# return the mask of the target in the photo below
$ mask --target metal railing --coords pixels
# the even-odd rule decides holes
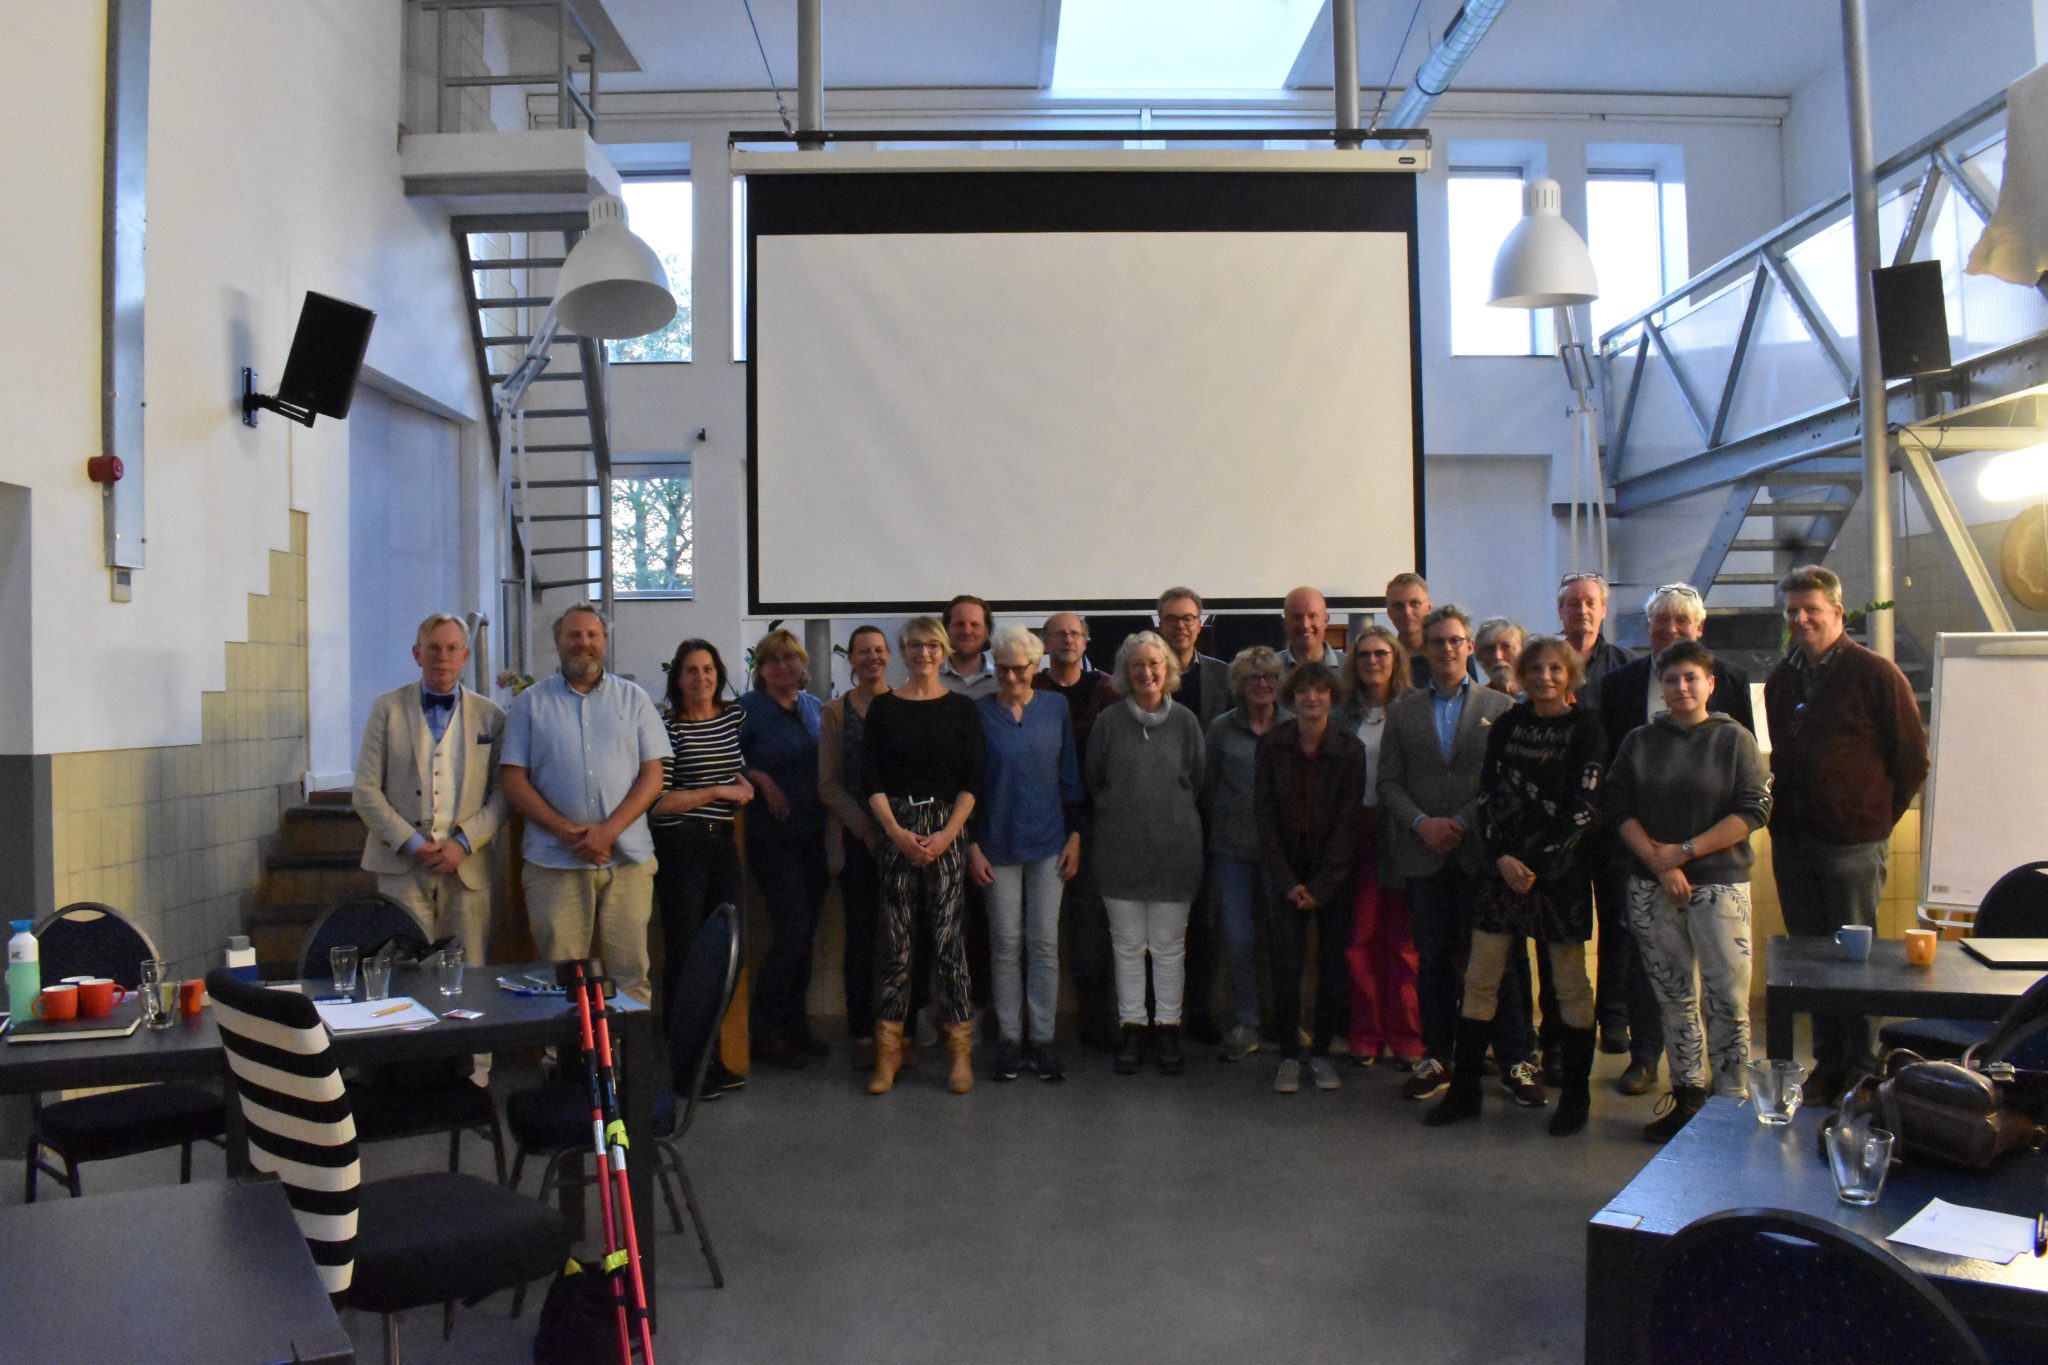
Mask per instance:
[[[493,87],[552,88],[555,96],[555,127],[565,129],[584,126],[594,133],[598,122],[598,45],[587,25],[567,0],[419,0],[419,9],[436,14],[434,53],[435,132],[457,131],[454,108],[462,90]],[[483,11],[540,12],[543,25],[549,13],[553,16],[554,56],[553,70],[506,72],[457,73],[450,70],[452,14]],[[577,89],[578,76],[584,81],[584,89]]]

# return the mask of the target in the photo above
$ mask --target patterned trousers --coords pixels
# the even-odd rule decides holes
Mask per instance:
[[[1646,971],[1660,1004],[1673,1083],[1711,1089],[1725,1095],[1742,1095],[1750,1042],[1748,1010],[1752,963],[1750,894],[1747,883],[1696,885],[1686,906],[1675,905],[1656,882],[1631,875],[1627,884],[1630,921]]]
[[[970,984],[963,939],[964,839],[957,839],[937,861],[921,867],[911,867],[892,843],[884,842],[880,859],[880,943],[875,957],[877,1020],[902,1023],[911,1005],[911,962],[919,917],[931,925],[937,1008],[943,1023],[962,1023],[971,1019]],[[900,827],[914,835],[931,835],[943,828],[951,815],[951,804],[937,801],[918,803],[892,796],[889,805]]]

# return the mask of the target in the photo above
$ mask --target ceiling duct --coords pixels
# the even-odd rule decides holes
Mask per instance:
[[[1402,98],[1387,115],[1383,125],[1392,128],[1421,128],[1429,111],[1454,80],[1462,66],[1504,8],[1509,0],[1468,0],[1450,23],[1443,38],[1421,63]],[[1383,126],[1377,119],[1374,126]]]

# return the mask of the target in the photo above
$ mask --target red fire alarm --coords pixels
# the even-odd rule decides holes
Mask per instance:
[[[89,479],[96,483],[110,485],[118,481],[124,476],[125,468],[119,456],[103,455],[88,458],[87,469]]]

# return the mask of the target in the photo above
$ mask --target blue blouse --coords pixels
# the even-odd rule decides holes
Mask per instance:
[[[991,864],[1006,865],[1035,861],[1059,854],[1071,827],[1068,808],[1082,801],[1083,793],[1070,716],[1064,697],[1036,690],[1018,720],[994,694],[977,699],[986,739],[986,769],[983,793],[973,815],[973,838]]]
[[[817,785],[817,756],[822,702],[807,691],[798,691],[793,708],[784,708],[766,691],[756,688],[741,695],[739,702],[744,718],[740,736],[747,766],[766,773],[779,786],[789,801],[789,820],[780,822],[768,814],[765,802],[748,809],[748,831],[752,837],[805,839],[822,847],[824,812]]]

